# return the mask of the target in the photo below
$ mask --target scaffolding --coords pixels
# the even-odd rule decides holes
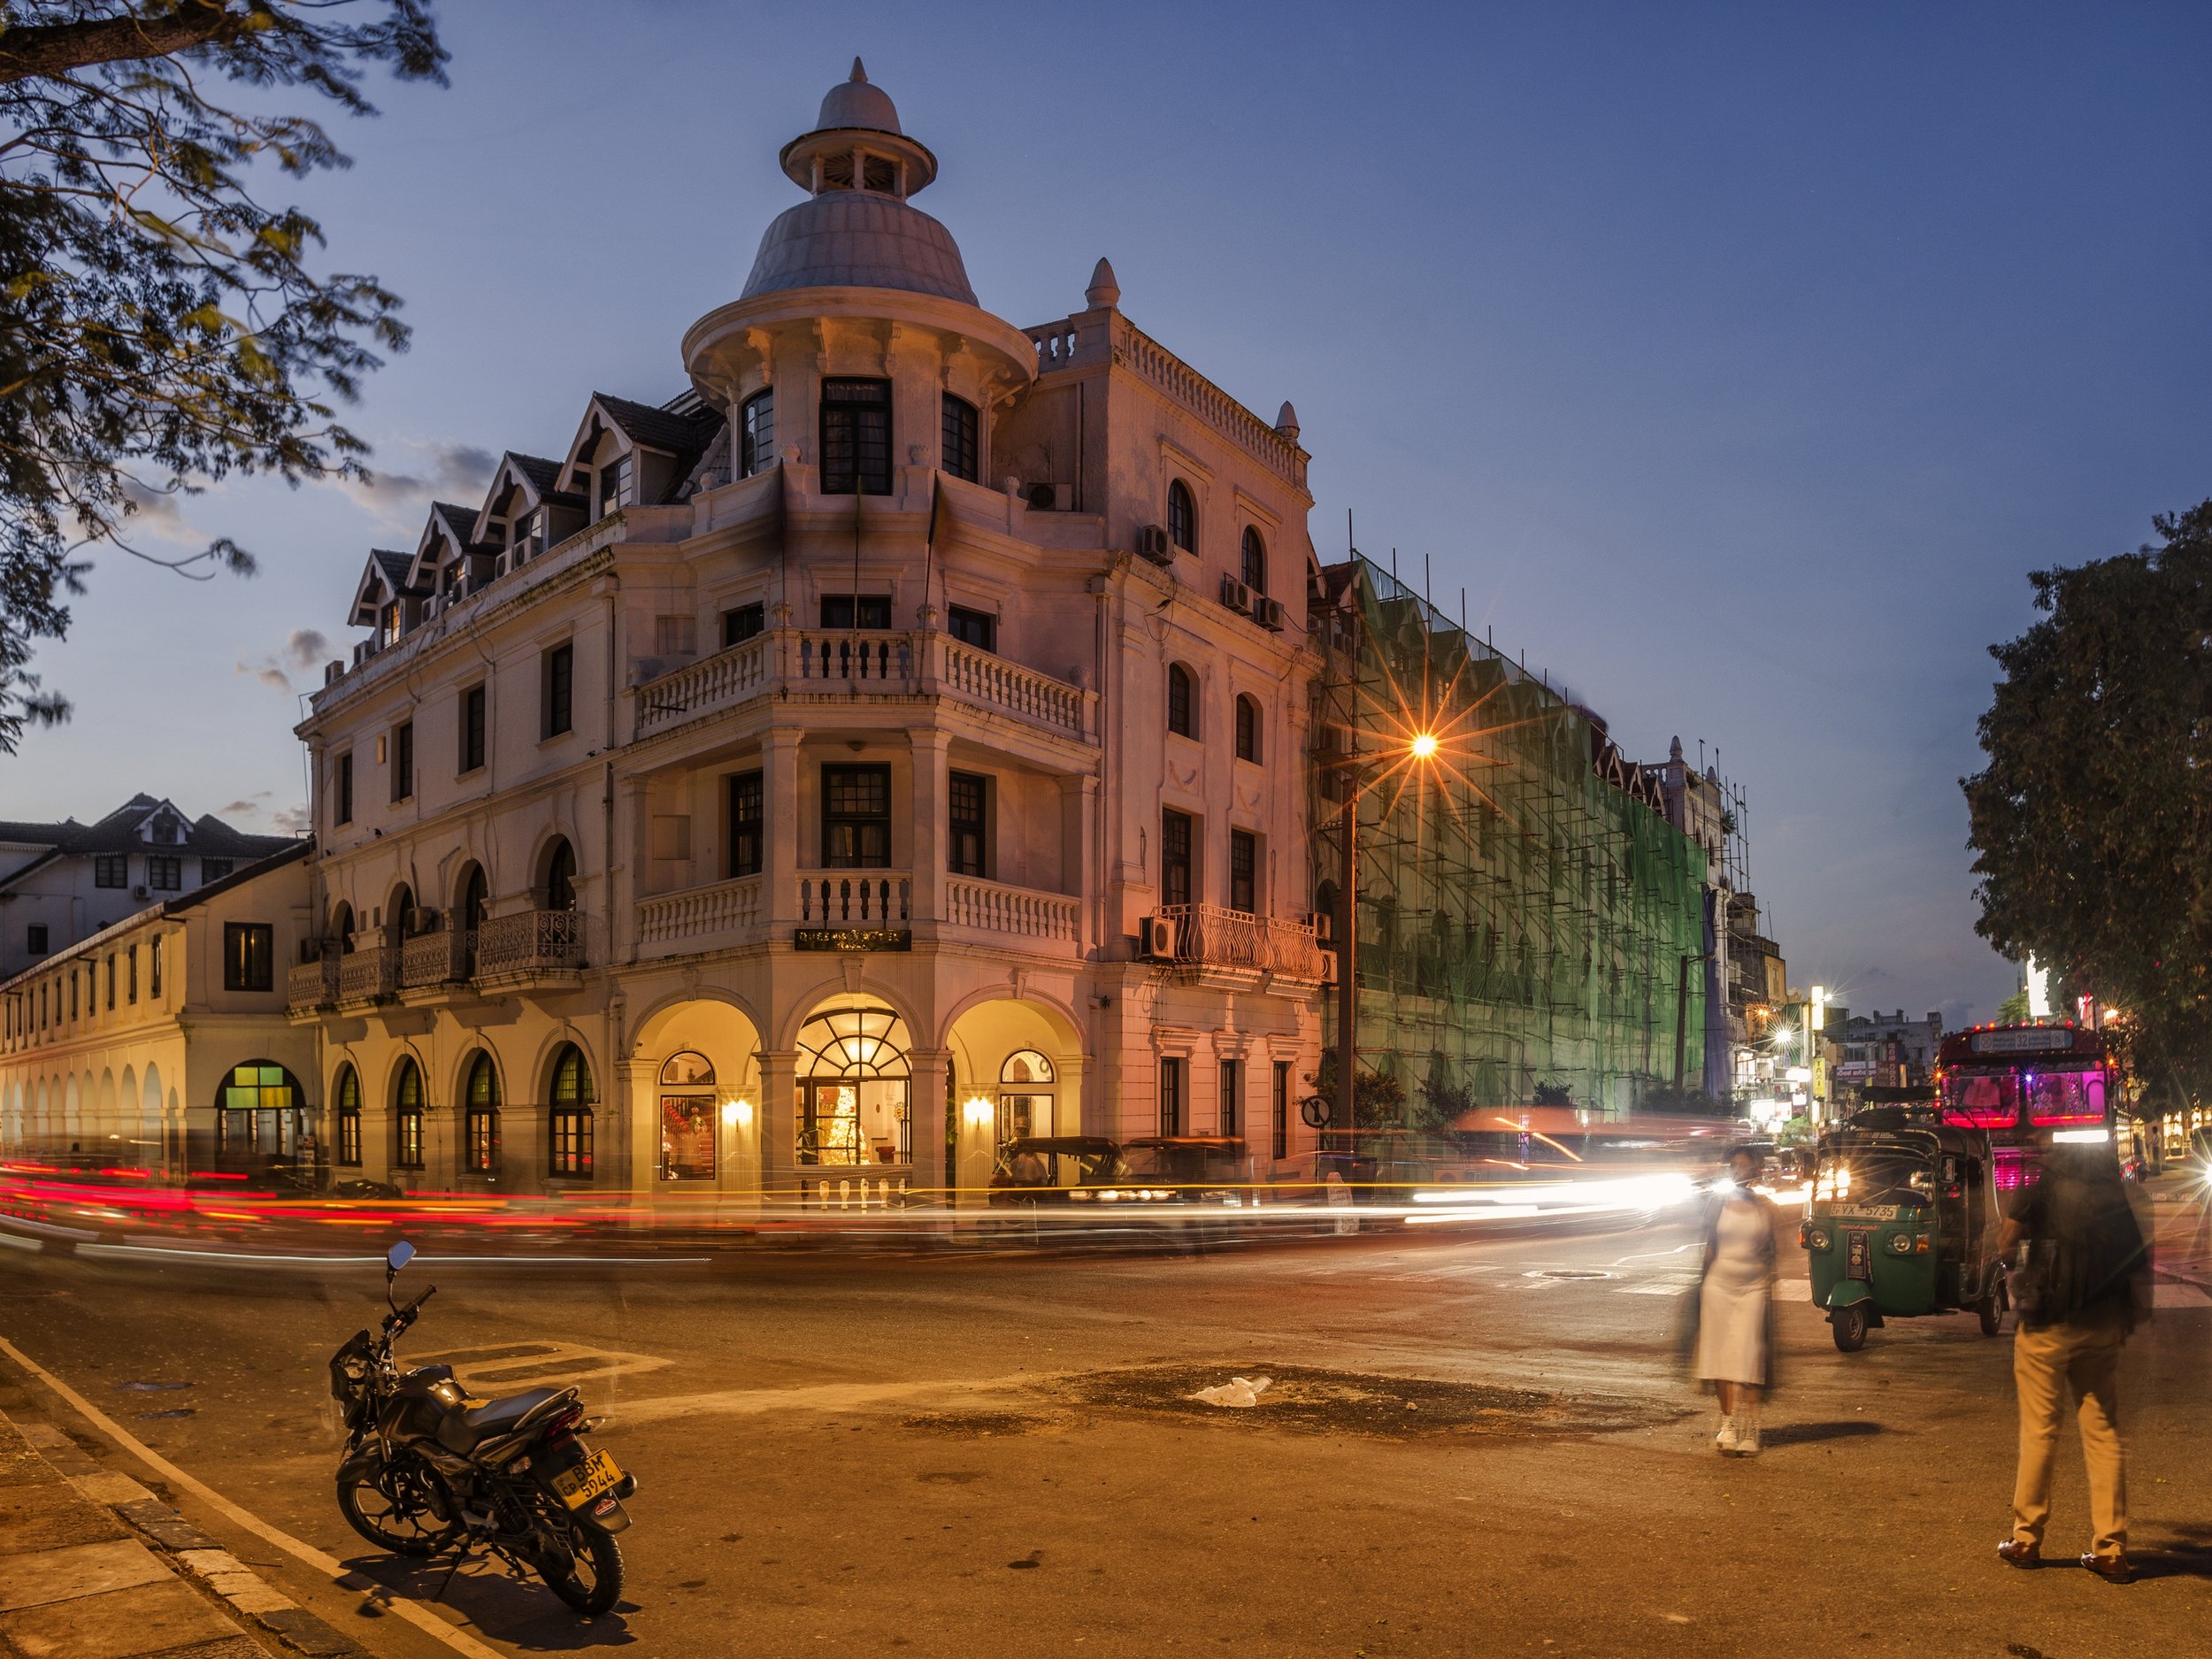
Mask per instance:
[[[1697,1090],[1704,1062],[1704,852],[1653,806],[1637,768],[1597,764],[1614,753],[1588,711],[1454,622],[1373,562],[1358,555],[1324,573],[1334,604],[1324,635],[1331,667],[1317,689],[1310,784],[1317,904],[1337,915],[1344,799],[1356,800],[1356,1041],[1360,1070],[1394,1078],[1403,1095],[1402,1127],[1434,1129],[1465,1122],[1469,1111],[1548,1102],[1617,1115]],[[1412,760],[1423,735],[1434,739],[1432,757]]]

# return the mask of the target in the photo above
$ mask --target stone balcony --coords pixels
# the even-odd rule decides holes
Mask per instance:
[[[635,691],[634,731],[641,738],[676,729],[695,718],[772,694],[785,697],[873,695],[939,698],[1057,737],[1091,744],[1097,738],[1096,693],[955,640],[942,630],[828,630],[786,628],[771,630],[642,683]]]
[[[329,949],[319,960],[296,964],[288,973],[288,1011],[295,1021],[312,1020],[326,1011],[359,1012],[394,1001],[417,1006],[451,996],[560,987],[578,981],[584,961],[585,918],[578,911],[534,910],[489,918],[474,930],[449,929],[420,934],[396,944],[362,945],[343,953]]]
[[[913,872],[889,869],[800,872],[787,902],[777,908],[783,929],[904,931],[924,940],[994,946],[1065,959],[1079,955],[1082,938],[1082,906],[1079,898],[973,878],[948,876],[941,880],[940,916],[925,915],[917,903]],[[652,957],[762,944],[774,937],[766,877],[753,875],[649,896],[636,904],[638,941],[641,953]]]
[[[1318,985],[1327,977],[1328,962],[1312,926],[1207,904],[1163,905],[1159,914],[1175,925],[1175,966],[1199,979],[1259,983],[1271,979]]]

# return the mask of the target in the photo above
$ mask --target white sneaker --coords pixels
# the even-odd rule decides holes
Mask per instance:
[[[1724,1416],[1715,1439],[1716,1448],[1722,1455],[1735,1455],[1739,1449],[1740,1439],[1737,1419],[1732,1416]]]
[[[1737,1456],[1757,1456],[1761,1448],[1760,1440],[1761,1432],[1758,1424],[1755,1421],[1740,1428],[1734,1449]]]

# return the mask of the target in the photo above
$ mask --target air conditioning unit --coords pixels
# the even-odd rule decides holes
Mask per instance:
[[[1332,912],[1325,910],[1317,910],[1310,913],[1309,919],[1317,942],[1325,945],[1333,941],[1333,918]]]
[[[1240,613],[1248,612],[1251,608],[1252,594],[1245,584],[1237,579],[1225,574],[1220,580],[1219,600],[1225,607]]]
[[[1073,510],[1073,488],[1071,484],[1043,482],[1030,482],[1024,487],[1024,499],[1032,510],[1066,512]]]
[[[134,898],[143,901],[150,897],[150,889],[145,884],[140,884],[134,887],[132,890]]]
[[[434,618],[443,608],[444,599],[442,595],[433,594],[425,600],[423,607],[423,619],[426,621]]]
[[[1179,926],[1175,918],[1153,914],[1141,918],[1138,941],[1140,958],[1156,961],[1174,961],[1177,954]]]
[[[1164,526],[1156,524],[1141,527],[1137,536],[1136,550],[1139,556],[1164,567],[1173,565],[1175,550]]]
[[[343,661],[334,660],[325,665],[324,675],[324,683],[326,687],[335,682],[344,675],[346,669]]]
[[[1252,611],[1255,619],[1270,631],[1279,632],[1286,627],[1286,611],[1282,602],[1263,596],[1255,598]]]

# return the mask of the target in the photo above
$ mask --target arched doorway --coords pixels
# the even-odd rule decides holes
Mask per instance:
[[[228,1069],[215,1102],[217,1170],[271,1176],[297,1162],[301,1151],[307,1101],[296,1078],[285,1067],[265,1059],[245,1062]]]
[[[716,1074],[712,1062],[697,1051],[685,1050],[672,1056],[663,1064],[659,1073],[662,1147],[660,1174],[664,1180],[711,1181],[718,1172]]]
[[[488,916],[488,884],[481,864],[471,863],[459,887],[451,925],[460,934],[464,977],[475,977],[477,932]]]
[[[577,871],[576,858],[571,844],[564,838],[557,838],[546,854],[544,879],[541,885],[546,910],[558,911],[571,911],[577,908],[575,884]]]
[[[803,1025],[796,1037],[797,1122],[795,1158],[802,1167],[906,1166],[913,1163],[910,1040],[905,1022],[891,1009],[865,999],[857,998],[818,1011]]]
[[[1010,1140],[1056,1134],[1054,1087],[1057,1071],[1049,1057],[1035,1048],[1022,1048],[1009,1056],[1001,1066],[996,1109],[996,1134],[1001,1145]]]

